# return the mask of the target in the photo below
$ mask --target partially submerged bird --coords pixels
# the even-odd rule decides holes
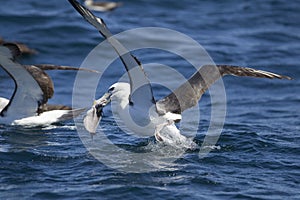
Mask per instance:
[[[17,46],[18,46],[19,49],[22,55],[29,55],[39,53],[34,49],[30,48],[26,45],[22,43],[18,42],[6,41],[2,38],[0,36],[0,45],[2,45],[6,43],[7,45],[7,43],[11,43]]]
[[[120,2],[95,2],[92,0],[85,0],[84,2],[85,6],[92,10],[97,11],[103,12],[110,11],[111,11],[117,8],[118,7],[119,7],[123,4]]]
[[[43,126],[52,124],[58,122],[69,120],[83,112],[86,109],[72,109],[71,107],[63,105],[57,105],[47,104],[48,99],[52,97],[54,93],[54,88],[52,80],[44,70],[80,70],[77,68],[66,66],[46,65],[48,64],[36,65],[21,65],[15,61],[15,57],[21,54],[21,53],[17,45],[9,43],[10,44],[4,44],[4,46],[0,46],[0,65],[9,75],[13,80],[15,84],[15,89],[11,98],[11,99],[0,97],[0,124],[5,124],[29,126]]]
[[[126,49],[117,39],[113,37],[103,20],[97,17],[87,9],[81,5],[75,0],[68,0],[77,11],[105,37],[118,54],[125,67],[129,77],[130,83],[120,82],[116,83],[109,87],[108,91],[102,97],[95,101],[93,106],[87,113],[84,119],[84,126],[90,133],[95,133],[102,116],[103,109],[107,104],[112,103],[111,107],[113,111],[123,122],[130,130],[136,133],[146,135],[155,135],[156,140],[167,144],[183,146],[187,148],[191,148],[195,147],[195,143],[190,139],[182,135],[176,126],[175,123],[181,120],[181,113],[190,108],[197,105],[202,96],[209,87],[221,77],[227,75],[275,79],[291,79],[290,77],[276,74],[270,72],[243,67],[227,65],[204,65],[196,72],[188,80],[175,90],[165,97],[156,102],[153,95],[151,84],[145,74],[140,61],[129,52]]]

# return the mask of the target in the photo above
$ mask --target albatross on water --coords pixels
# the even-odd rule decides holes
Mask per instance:
[[[10,100],[2,97],[0,97],[0,124],[5,124],[29,126],[42,126],[71,119],[75,116],[79,115],[85,109],[73,109],[70,107],[62,105],[55,105],[47,104],[48,99],[52,97],[54,93],[54,87],[51,78],[43,70],[52,70],[56,69],[61,70],[78,70],[78,68],[63,66],[49,65],[45,64],[39,65],[21,65],[14,60],[15,57],[21,54],[20,50],[17,45],[10,43],[2,45],[0,48],[0,66],[8,73],[15,83],[15,89]]]
[[[130,130],[139,134],[150,135],[154,134],[157,141],[173,145],[179,144],[191,149],[195,145],[191,139],[184,137],[177,128],[175,123],[181,120],[181,113],[186,110],[198,104],[198,102],[207,89],[216,81],[223,76],[228,75],[275,79],[292,79],[289,77],[276,74],[270,72],[243,67],[226,65],[204,65],[188,80],[170,94],[158,101],[154,101],[151,84],[145,74],[141,64],[138,59],[128,52],[124,46],[112,36],[106,25],[102,19],[97,17],[87,9],[81,5],[75,0],[69,0],[73,7],[108,40],[118,54],[126,69],[129,77],[130,83],[118,82],[109,87],[108,91],[102,97],[95,101],[93,106],[87,113],[84,119],[84,126],[90,133],[95,133],[102,116],[102,110],[107,104],[111,102],[113,111],[123,122]]]

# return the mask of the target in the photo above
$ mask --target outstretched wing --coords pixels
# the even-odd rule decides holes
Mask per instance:
[[[47,103],[48,99],[52,98],[54,94],[54,86],[53,82],[51,78],[44,70],[72,70],[77,71],[79,70],[91,72],[98,73],[97,71],[83,68],[79,68],[68,66],[64,66],[49,64],[37,64],[33,65],[23,65],[26,69],[33,77],[36,80],[43,92],[43,101],[40,103],[44,104]]]
[[[112,46],[120,57],[120,58],[124,65],[128,74],[130,81],[131,90],[131,94],[130,99],[131,103],[139,105],[143,104],[143,105],[147,104],[150,106],[154,104],[154,99],[152,89],[149,81],[145,74],[141,64],[138,59],[131,54],[117,39],[115,39],[111,33],[102,19],[97,17],[86,8],[84,7],[75,0],[68,0],[72,5],[84,18],[87,21],[97,29],[102,35]]]
[[[0,46],[0,65],[12,78],[15,84],[15,89],[11,99],[8,105],[2,110],[0,114],[2,117],[6,117],[12,120],[36,115],[37,109],[41,104],[43,100],[43,92],[36,80],[33,77],[23,66],[13,60],[13,55],[15,55],[16,48],[11,44],[7,46]]]
[[[67,70],[80,71],[84,71],[96,73],[100,73],[98,71],[84,68],[80,68],[69,66],[58,65],[48,64],[34,64],[34,66],[39,68],[43,70],[62,70],[66,71]]]
[[[16,42],[7,42],[0,38],[0,44],[3,44],[8,45],[8,44],[12,46],[14,45],[15,46],[19,49],[19,53],[22,54],[35,54],[39,53],[35,50],[30,48],[26,45],[22,43]]]
[[[36,81],[41,89],[43,93],[43,99],[41,102],[41,104],[43,104],[47,103],[48,99],[52,98],[52,97],[54,94],[54,87],[53,82],[49,75],[46,73],[41,69],[33,65],[24,65],[25,68],[31,75]]]
[[[265,71],[242,67],[226,65],[204,65],[187,81],[170,94],[157,102],[156,104],[157,110],[160,114],[163,114],[169,112],[180,114],[185,110],[194,106],[197,105],[201,97],[210,86],[220,78],[225,75],[242,76],[262,78],[277,79],[291,79],[290,77],[277,74]]]
[[[34,49],[29,48],[28,46],[22,43],[18,43],[14,42],[15,45],[17,45],[21,52],[21,54],[37,54],[38,52]]]

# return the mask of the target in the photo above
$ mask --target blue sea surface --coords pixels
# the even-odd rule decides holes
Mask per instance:
[[[300,1],[268,0],[238,1],[234,0],[222,1],[215,0],[191,1],[186,0],[170,1],[123,0],[123,6],[109,13],[95,13],[104,19],[111,32],[115,34],[131,29],[145,27],[161,27],[177,31],[191,37],[204,47],[215,63],[245,66],[290,76],[294,80],[272,80],[248,78],[226,77],[223,80],[226,92],[226,119],[220,138],[210,153],[203,158],[199,158],[198,151],[189,150],[173,162],[172,166],[166,166],[152,171],[139,173],[119,171],[96,159],[86,148],[81,140],[74,122],[70,121],[46,127],[29,128],[0,125],[0,199],[187,199],[300,199],[300,79],[299,57],[300,53]],[[22,42],[38,51],[38,55],[24,56],[17,61],[23,64],[47,63],[79,67],[91,50],[104,40],[102,36],[78,14],[66,0],[38,1],[34,0],[2,1],[0,7],[0,34],[5,40]],[[110,139],[122,148],[138,152],[143,147],[148,145],[157,146],[153,138],[125,137],[121,130],[117,128],[109,108],[106,108],[99,129],[105,129]],[[158,63],[172,67],[187,77],[196,71],[190,64],[179,56],[153,49],[141,49],[134,52],[143,64]],[[50,71],[55,85],[55,94],[50,103],[72,105],[72,95],[76,72],[68,71]],[[200,101],[201,120],[194,141],[201,146],[209,124],[211,113],[211,103],[208,92]],[[118,59],[103,78],[97,89],[96,98],[100,97],[112,83],[117,81],[126,72]],[[0,96],[10,98],[14,89],[13,80],[0,68]],[[168,90],[158,84],[154,84],[154,96],[158,99],[168,94]],[[155,35],[145,35],[150,40],[155,41]],[[145,67],[146,74],[153,74],[150,68]],[[191,129],[199,124],[189,124]],[[170,38],[171,43],[180,42]]]

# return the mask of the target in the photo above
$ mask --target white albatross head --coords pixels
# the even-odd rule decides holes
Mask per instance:
[[[104,107],[111,102],[115,105],[117,105],[121,107],[121,108],[125,108],[128,104],[129,103],[130,89],[130,84],[125,82],[117,82],[110,86],[106,93],[101,97],[99,99],[95,100],[93,105],[91,109],[87,111],[87,113],[85,117],[84,118],[84,125],[87,130],[91,133],[95,133],[97,126],[98,126],[102,116],[103,110]]]

